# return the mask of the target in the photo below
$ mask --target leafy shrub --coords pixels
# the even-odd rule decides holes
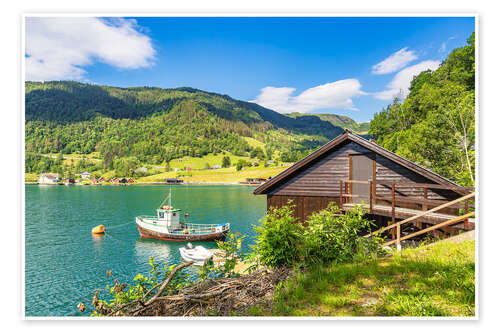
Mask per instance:
[[[177,266],[176,264],[170,265],[166,263],[163,265],[157,264],[152,256],[149,262],[150,269],[146,275],[139,273],[127,287],[127,283],[121,283],[115,278],[112,286],[107,285],[104,294],[104,299],[99,299],[100,291],[97,291],[91,303],[96,309],[90,313],[93,316],[99,316],[108,314],[117,310],[125,304],[142,298],[147,295],[151,296],[155,294],[157,289],[161,283]],[[168,295],[176,293],[179,290],[192,284],[193,280],[189,273],[179,271],[171,280],[161,295]],[[112,274],[109,270],[107,273],[112,279]]]
[[[236,170],[239,171],[243,169],[245,167],[253,165],[249,162],[245,160],[240,159],[236,164]]]
[[[230,157],[225,155],[222,160],[222,168],[227,168],[231,166],[231,162]]]
[[[358,206],[342,215],[340,210],[333,202],[326,209],[313,213],[308,220],[308,226],[304,231],[304,249],[306,261],[316,263],[336,261],[341,262],[351,261],[356,257],[363,257],[372,253],[378,250],[380,243],[380,239],[376,237],[366,238],[359,236],[360,232],[369,228],[374,223],[368,219],[364,218],[365,212],[362,208]]]
[[[266,266],[271,267],[291,266],[302,258],[303,240],[303,234],[304,228],[293,215],[293,206],[290,204],[279,208],[271,208],[267,215],[262,218],[260,226],[253,226],[257,234],[255,245],[252,246],[253,251],[258,255],[258,261]]]
[[[199,273],[199,279],[201,280],[209,278],[220,278],[237,276],[238,274],[234,272],[235,267],[238,260],[245,256],[241,247],[242,242],[245,237],[238,233],[234,234],[230,231],[224,241],[217,241],[218,249],[224,252],[224,264],[217,267],[214,266],[213,261],[210,261],[202,267]]]

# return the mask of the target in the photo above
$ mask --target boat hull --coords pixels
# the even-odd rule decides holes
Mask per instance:
[[[226,238],[227,230],[220,232],[216,232],[208,234],[172,234],[155,231],[145,228],[136,223],[139,234],[143,237],[163,240],[170,241],[178,241],[182,242],[189,241],[222,241]]]

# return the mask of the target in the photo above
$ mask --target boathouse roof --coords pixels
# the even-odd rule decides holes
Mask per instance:
[[[461,186],[442,176],[413,162],[406,159],[384,148],[377,144],[372,140],[367,140],[360,136],[355,134],[349,129],[345,129],[344,133],[338,136],[288,168],[279,174],[255,189],[253,193],[258,195],[268,193],[277,186],[285,182],[296,174],[312,165],[336,149],[342,144],[347,141],[351,141],[386,158],[415,172],[432,181],[442,185],[461,187]]]

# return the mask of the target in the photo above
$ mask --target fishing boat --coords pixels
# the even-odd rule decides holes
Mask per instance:
[[[136,217],[136,224],[139,232],[142,237],[152,238],[170,241],[211,241],[224,240],[230,228],[230,223],[210,224],[197,224],[188,222],[188,213],[184,217],[184,221],[180,221],[181,210],[173,207],[171,203],[171,189],[169,195],[159,206],[156,211],[156,216],[147,216],[145,215]],[[168,198],[168,205],[163,204]]]

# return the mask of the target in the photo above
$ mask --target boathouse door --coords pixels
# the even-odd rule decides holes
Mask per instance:
[[[367,181],[374,180],[374,166],[374,162],[375,154],[370,153],[368,154],[352,154],[349,159],[350,165],[350,179],[352,180]],[[352,183],[352,194],[356,196],[352,198],[352,203],[358,203],[362,202],[369,203],[370,192],[370,188],[369,184],[360,184]]]

